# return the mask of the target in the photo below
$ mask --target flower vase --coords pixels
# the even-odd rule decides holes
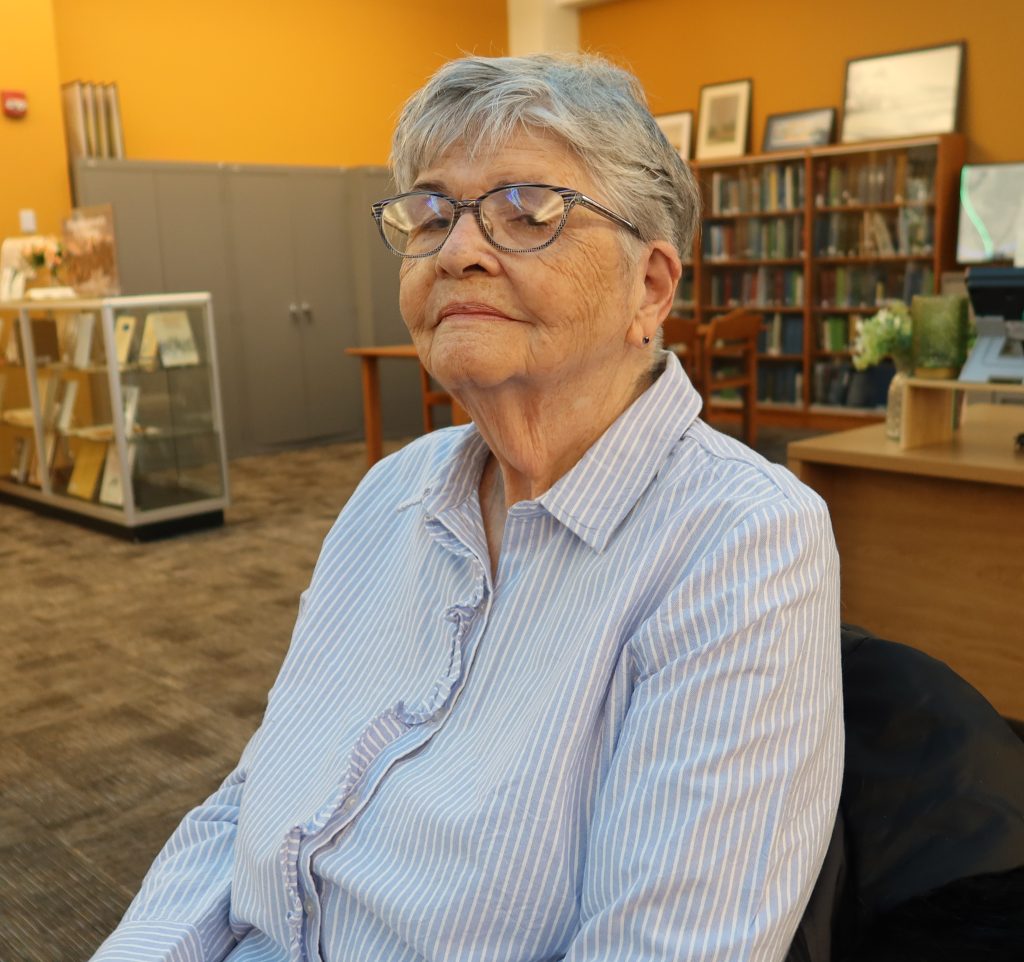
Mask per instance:
[[[888,387],[885,420],[885,434],[888,439],[899,441],[901,433],[901,425],[904,390],[909,374],[907,368],[898,367]]]

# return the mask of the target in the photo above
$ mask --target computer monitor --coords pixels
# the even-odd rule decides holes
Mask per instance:
[[[975,315],[979,317],[991,317],[1014,321],[1020,321],[1024,316],[1024,268],[971,267],[967,272],[966,285]]]
[[[957,261],[962,264],[975,264],[996,261],[1013,261],[1021,232],[1024,227],[1024,162],[1009,163],[966,165],[962,168],[960,190],[960,210],[957,247]]]
[[[975,314],[976,341],[960,374],[960,380],[982,383],[1024,383],[1024,268],[968,267],[966,285]]]

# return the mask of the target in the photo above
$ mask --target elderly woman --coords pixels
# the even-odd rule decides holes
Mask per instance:
[[[97,959],[369,962],[427,960],[769,960],[784,956],[823,859],[839,796],[842,750],[836,555],[825,507],[791,475],[699,421],[700,401],[675,357],[656,348],[695,226],[699,196],[691,174],[659,133],[635,79],[599,58],[538,56],[518,59],[469,58],[446,65],[409,101],[398,124],[392,159],[400,193],[372,207],[384,241],[402,260],[401,308],[423,363],[472,415],[473,424],[429,434],[376,466],[357,489],[326,539],[262,724],[221,789],[184,819]]]

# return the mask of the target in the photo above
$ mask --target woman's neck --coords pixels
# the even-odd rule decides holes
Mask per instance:
[[[514,387],[462,392],[457,398],[467,410],[490,449],[500,473],[502,499],[505,509],[520,501],[537,499],[570,470],[593,444],[651,383],[646,367],[624,367],[609,377],[592,378],[589,383],[580,379],[552,388],[531,392]]]

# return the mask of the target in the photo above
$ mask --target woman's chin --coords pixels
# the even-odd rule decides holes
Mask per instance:
[[[507,352],[500,350],[500,345],[487,338],[470,337],[466,338],[446,337],[433,339],[427,366],[436,380],[453,392],[485,390],[505,383],[518,373]]]

